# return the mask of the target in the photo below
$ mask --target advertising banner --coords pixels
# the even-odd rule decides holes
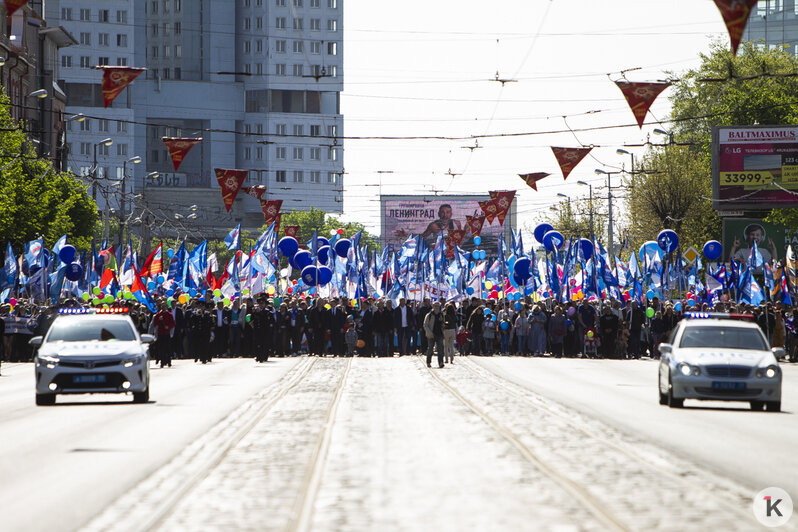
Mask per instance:
[[[771,224],[758,219],[723,218],[723,261],[728,261],[732,258],[743,262],[747,262],[754,240],[756,240],[758,249],[762,255],[763,261],[768,262],[773,258],[777,261],[785,258],[786,250],[790,244],[795,249],[798,242],[798,231],[789,230],[783,226]]]

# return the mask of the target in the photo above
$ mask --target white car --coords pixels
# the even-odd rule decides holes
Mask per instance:
[[[782,373],[777,360],[785,355],[782,348],[771,349],[767,339],[755,322],[749,316],[708,313],[690,313],[675,328],[668,343],[660,344],[659,349],[661,354],[658,383],[660,404],[681,408],[685,399],[740,401],[748,401],[753,410],[781,411]]]
[[[39,348],[34,360],[37,405],[53,405],[58,394],[133,393],[133,402],[142,403],[149,401],[149,361],[148,344],[155,340],[151,335],[139,335],[130,317],[123,313],[128,309],[61,309],[45,337],[38,336],[31,339],[30,344]]]

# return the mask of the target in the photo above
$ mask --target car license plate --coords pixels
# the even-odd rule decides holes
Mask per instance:
[[[74,375],[73,378],[73,383],[76,384],[98,383],[102,383],[106,382],[106,375]]]
[[[746,382],[737,382],[717,381],[713,381],[711,385],[712,389],[719,390],[730,390],[741,391],[746,389]]]

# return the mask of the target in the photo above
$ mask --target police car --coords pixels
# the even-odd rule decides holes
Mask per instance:
[[[685,399],[740,401],[748,401],[753,410],[781,411],[782,373],[777,361],[785,355],[782,348],[771,348],[766,337],[750,316],[715,313],[688,313],[673,331],[669,343],[660,344],[659,380],[658,384],[660,404],[681,408]]]
[[[153,335],[139,335],[125,308],[109,308],[105,309],[61,309],[45,337],[38,336],[31,339],[29,344],[39,348],[34,360],[37,405],[53,405],[58,394],[133,393],[133,402],[142,403],[149,401],[149,363],[148,344],[154,341]]]

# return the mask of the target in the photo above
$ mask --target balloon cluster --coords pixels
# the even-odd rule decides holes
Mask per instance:
[[[65,265],[65,277],[70,281],[78,281],[83,278],[84,270],[78,259],[77,251],[75,247],[69,244],[64,244],[59,251],[59,258]]]
[[[346,257],[352,245],[351,240],[343,238],[339,239],[331,246],[329,240],[323,237],[317,237],[316,245],[318,266],[314,264],[312,253],[308,250],[299,250],[299,245],[296,239],[290,236],[285,236],[278,243],[278,248],[281,254],[287,258],[292,268],[299,270],[302,282],[308,286],[324,286],[332,280],[333,272],[329,266],[333,258],[333,253],[342,258]],[[287,293],[293,293],[294,289],[290,286]],[[342,234],[344,230],[339,230],[337,234]]]
[[[472,253],[473,260],[481,260],[485,259],[487,255],[484,250],[475,249]],[[481,236],[474,236],[473,241],[475,246],[479,246],[482,242]]]

